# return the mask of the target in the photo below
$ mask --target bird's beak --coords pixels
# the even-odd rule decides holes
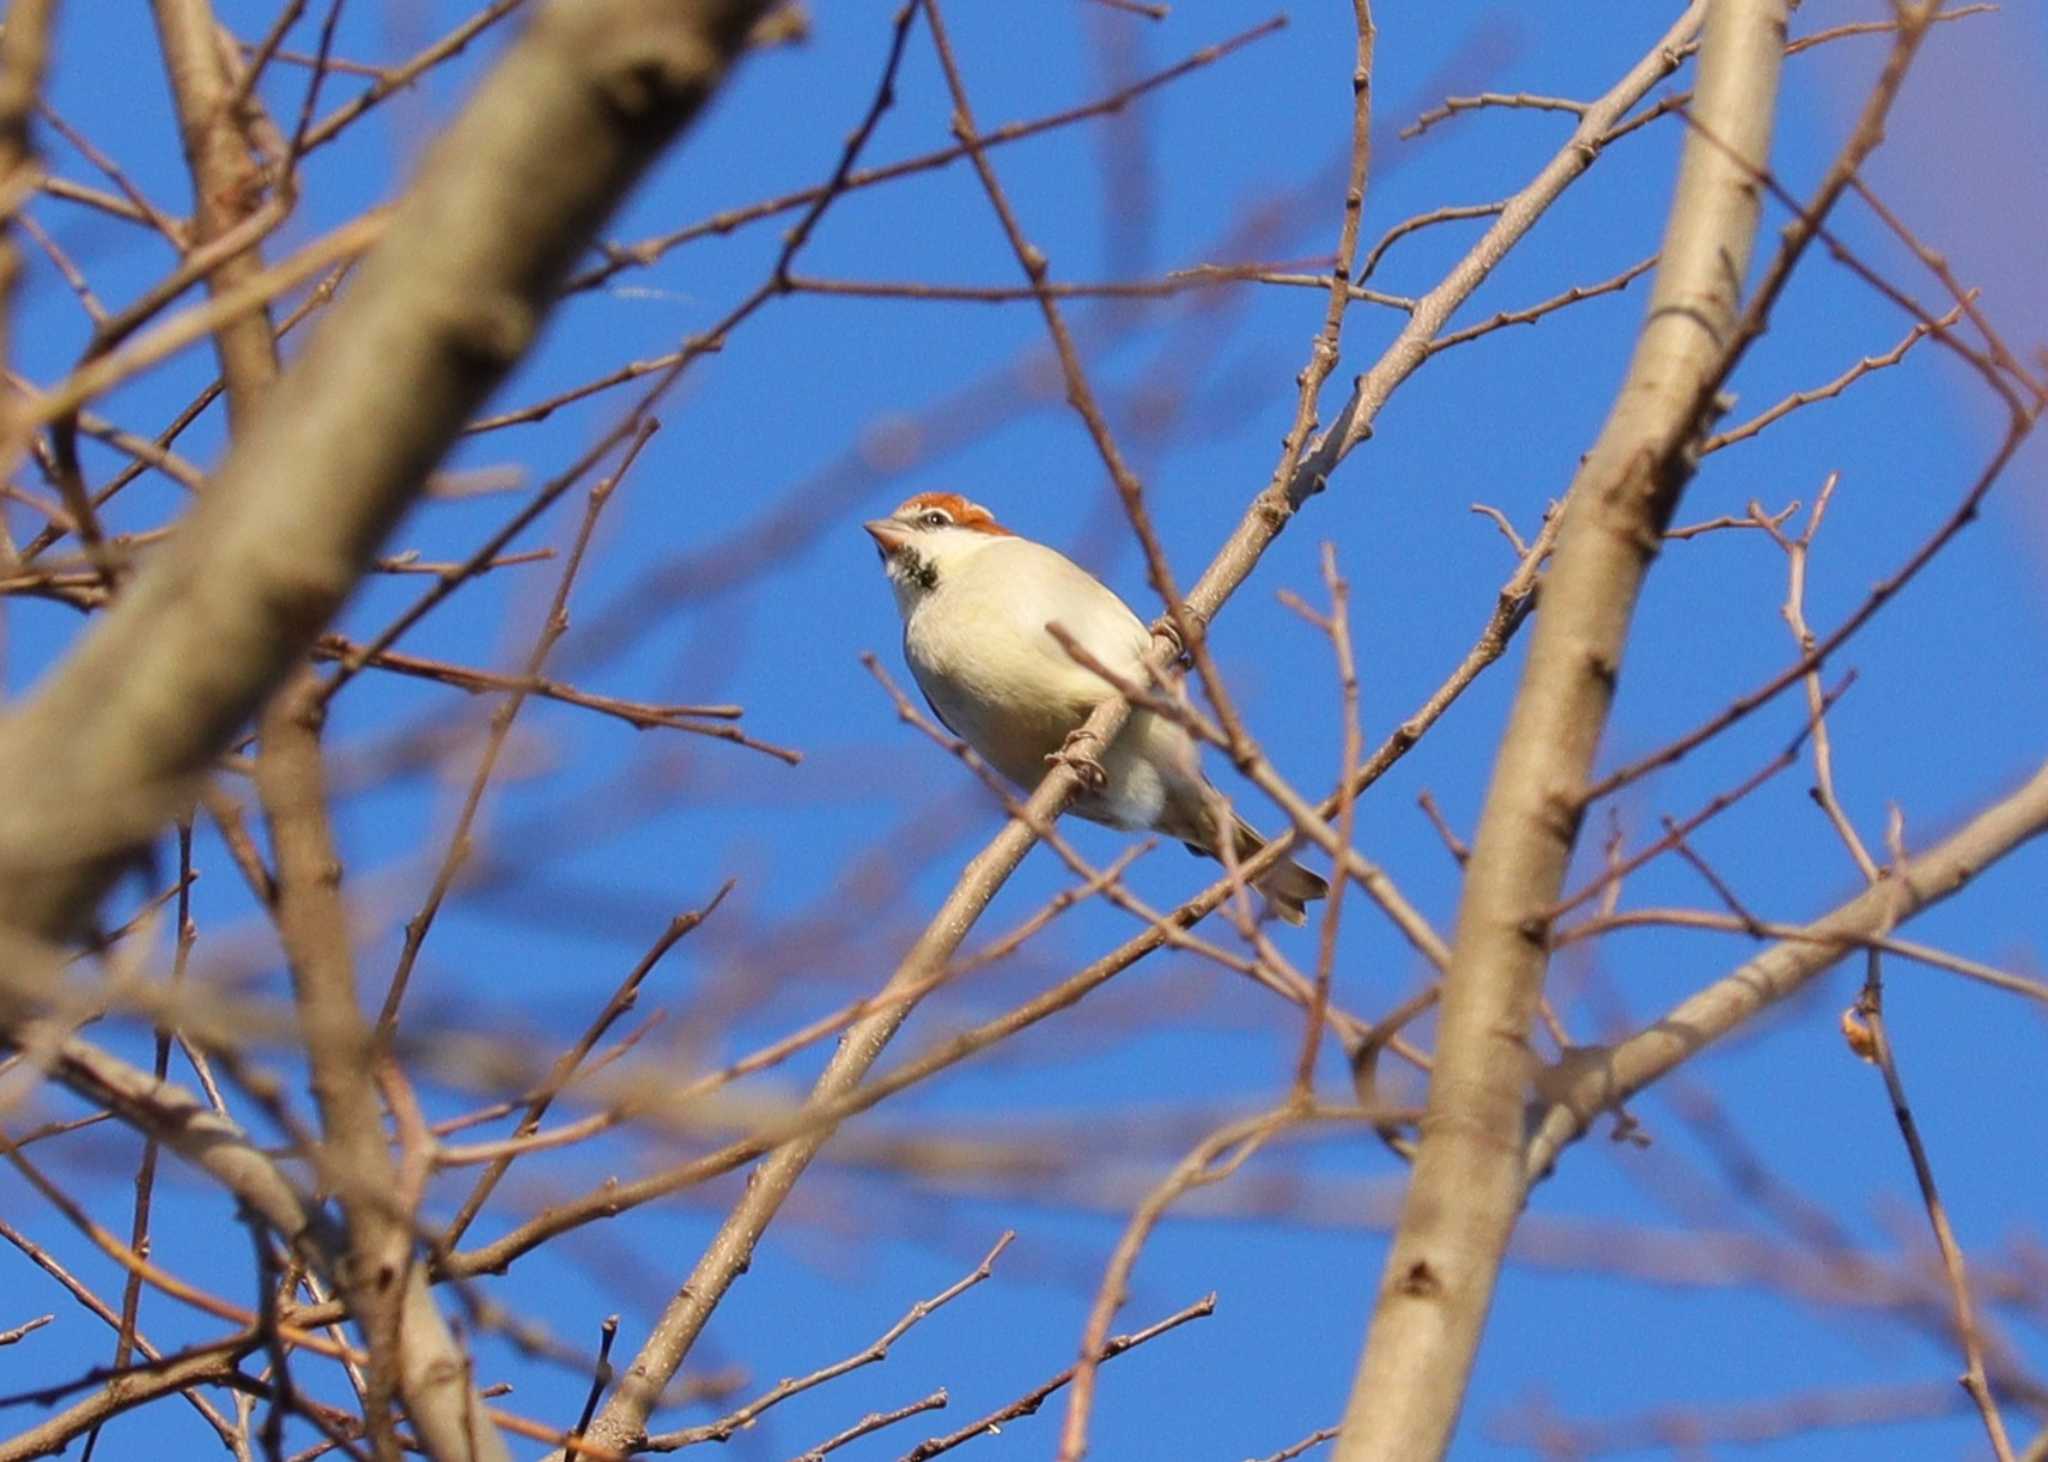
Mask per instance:
[[[902,523],[889,518],[866,521],[862,526],[873,538],[881,552],[886,556],[894,553],[908,542],[910,532]]]

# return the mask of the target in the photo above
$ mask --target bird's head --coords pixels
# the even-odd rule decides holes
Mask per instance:
[[[984,508],[955,493],[931,492],[912,496],[887,517],[868,521],[863,526],[875,542],[885,571],[904,613],[974,556],[998,540],[1015,537]]]

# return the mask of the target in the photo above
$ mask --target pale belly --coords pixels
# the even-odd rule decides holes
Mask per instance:
[[[1069,734],[1085,722],[1095,703],[1077,706],[1065,715],[988,701],[956,686],[927,684],[921,674],[919,680],[943,720],[999,773],[1026,792],[1034,789],[1051,768],[1047,758],[1061,749]],[[1135,711],[1110,750],[1099,758],[1108,780],[1102,791],[1085,793],[1069,810],[1076,816],[1124,829],[1146,829],[1157,825],[1168,794],[1160,763],[1162,752],[1169,762],[1193,758],[1181,729],[1144,710]]]
[[[1045,630],[1045,615],[1026,604],[1057,598],[1061,622],[1118,673],[1135,674],[1150,637],[1122,602],[1058,557],[1034,546],[1015,542],[989,551],[976,572],[947,578],[908,619],[904,649],[912,672],[940,718],[1005,778],[1027,791],[1036,787],[1049,770],[1047,759],[1112,691],[1110,684],[1072,659]],[[1071,809],[1082,817],[1124,828],[1155,827],[1175,781],[1200,785],[1192,742],[1179,726],[1143,710],[1134,712],[1114,745],[1099,759],[1109,780],[1103,790],[1087,794]],[[1033,575],[1050,574],[1069,580],[1028,595],[1019,586]]]

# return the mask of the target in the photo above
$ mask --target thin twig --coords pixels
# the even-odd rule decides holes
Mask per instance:
[[[1967,1364],[1961,1383],[1978,1410],[1995,1456],[2002,1462],[2013,1462],[2014,1452],[1986,1371],[1984,1342],[1970,1288],[1964,1257],[1935,1181],[1932,1166],[1900,1076],[1883,1012],[1880,956],[1873,950],[1868,957],[1868,976],[1854,1008],[1868,1031],[1870,1059],[1879,1068],[1915,1177],[1942,1262],[1954,1310],[1957,1335]]]
[[[1084,1454],[1097,1372],[1106,1352],[1109,1326],[1128,1296],[1129,1278],[1142,1249],[1168,1208],[1191,1189],[1227,1180],[1273,1136],[1297,1118],[1292,1102],[1278,1109],[1225,1126],[1198,1143],[1146,1197],[1133,1214],[1110,1259],[1089,1314],[1080,1348],[1080,1358],[1070,1374],[1072,1386],[1056,1456],[1059,1462],[1076,1462]]]
[[[1005,1424],[1036,1413],[1048,1398],[1070,1382],[1079,1370],[1078,1366],[1065,1369],[1015,1400],[949,1434],[924,1441],[900,1458],[900,1462],[924,1462],[982,1436],[997,1435]],[[1212,1294],[1138,1332],[1111,1338],[1091,1359],[1097,1367],[1184,1324],[1214,1314],[1217,1296]]]
[[[636,1450],[667,1453],[706,1441],[725,1441],[757,1420],[760,1415],[791,1397],[858,1369],[884,1361],[897,1340],[933,1313],[991,1276],[995,1262],[1014,1239],[1014,1231],[1005,1231],[974,1269],[945,1289],[911,1306],[905,1314],[862,1350],[804,1376],[783,1380],[769,1391],[713,1422],[672,1432],[649,1435],[636,1445]]]
[[[388,1043],[422,945],[472,848],[472,831],[511,728],[531,693],[523,686],[507,695],[492,714],[489,734],[428,892],[418,911],[407,923],[400,955],[383,999],[377,1025],[380,1040]],[[521,676],[523,683],[537,681],[551,651],[568,628],[567,603],[592,539],[599,516],[659,425],[650,417],[628,444],[618,466],[590,489],[585,510]]]

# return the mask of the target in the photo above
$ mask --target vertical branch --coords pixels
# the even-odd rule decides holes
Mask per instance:
[[[1325,541],[1322,552],[1323,574],[1332,601],[1328,618],[1315,617],[1331,638],[1340,686],[1342,739],[1334,829],[1340,846],[1349,851],[1353,842],[1356,802],[1355,782],[1363,752],[1359,705],[1359,684],[1350,626],[1349,585],[1339,572],[1335,545]],[[1350,858],[1341,856],[1334,861],[1325,910],[1321,920],[1314,986],[1292,1090],[1292,1105],[1303,1110],[1313,1101],[1315,1069],[1329,1001],[1336,957],[1345,884],[1353,866]]]
[[[234,230],[255,214],[261,180],[234,115],[228,110],[234,90],[222,64],[214,15],[207,0],[155,0],[153,9],[194,193],[194,224],[186,258]],[[213,338],[226,391],[231,430],[244,431],[257,404],[279,373],[269,311],[248,311],[215,330]],[[263,257],[253,241],[250,247],[214,264],[207,276],[208,291],[217,296],[263,272]]]
[[[1449,1445],[1501,1262],[1525,1193],[1522,1123],[1536,1064],[1528,1040],[1548,960],[1542,911],[1556,900],[1578,829],[1582,794],[1610,709],[1635,601],[1690,468],[1689,451],[1732,341],[1760,209],[1757,179],[1768,150],[1785,28],[1783,0],[1715,0],[1708,15],[1695,110],[1700,125],[1687,138],[1648,319],[1609,419],[1573,483],[1529,659],[1495,767],[1468,865],[1416,1165],[1337,1448],[1339,1462],[1438,1458]]]
[[[179,823],[178,889],[175,908],[175,951],[171,980],[174,991],[182,987],[195,934],[190,912],[190,895],[193,878],[191,821],[189,817]],[[135,1179],[129,1246],[140,1257],[148,1258],[154,1186],[161,1145],[153,1136],[146,1137]],[[118,1372],[127,1365],[138,1331],[142,1275],[131,1272],[125,1282],[112,1369]],[[167,1080],[172,1037],[168,1028],[160,1026],[155,1037],[153,1073],[158,1081]],[[83,1456],[90,1458],[100,1430],[96,1427],[88,1437]]]
[[[1367,0],[1353,0],[1357,47],[1352,82],[1354,97],[1350,161],[1339,241],[1333,261],[1324,323],[1311,344],[1310,358],[1300,377],[1295,417],[1283,441],[1282,457],[1272,479],[1273,486],[1291,486],[1302,467],[1317,420],[1317,405],[1321,391],[1340,360],[1339,345],[1345,312],[1349,306],[1371,156],[1372,124],[1372,69],[1376,32]]]
[[[56,0],[20,0],[8,7],[4,27],[0,27],[0,370],[7,364],[7,331],[12,322],[13,303],[21,272],[21,256],[10,223],[35,188],[38,180],[29,127],[40,96]],[[12,470],[16,432],[0,424],[0,470]],[[4,525],[0,523],[0,542],[11,559],[16,548]],[[8,392],[9,403],[20,399]]]
[[[261,715],[255,782],[270,828],[278,874],[273,911],[291,972],[322,1130],[321,1170],[345,1210],[348,1250],[337,1277],[370,1352],[364,1419],[379,1462],[395,1462],[401,1452],[391,1413],[393,1396],[401,1396],[424,1445],[439,1460],[503,1455],[469,1418],[482,1414],[460,1350],[423,1287],[424,1274],[407,1275],[412,1246],[409,1225],[388,1208],[398,1180],[382,1131],[340,883],[341,868],[329,818],[316,679],[302,663]],[[235,232],[258,214],[258,174],[234,107],[237,93],[208,0],[156,0],[154,10],[195,194],[194,250]],[[245,436],[278,378],[279,365],[269,312],[255,309],[225,324],[214,335],[232,431]],[[254,244],[211,268],[207,287],[217,297],[263,271],[262,256]],[[422,1289],[409,1305],[401,1298],[409,1280]]]
[[[1935,1181],[1932,1166],[1909,1103],[1884,1016],[1882,955],[1874,948],[1866,952],[1866,980],[1846,1024],[1853,1049],[1879,1068],[1944,1266],[1965,1363],[1962,1385],[1977,1407],[1998,1462],[2013,1462],[2012,1446],[1988,1378],[1983,1335],[1976,1314],[1963,1255]],[[1812,728],[1814,783],[1810,793],[1840,838],[1871,890],[1887,901],[1882,932],[1890,932],[1909,864],[1901,832],[1894,821],[1890,869],[1880,869],[1842,806],[1834,782],[1832,747],[1818,665],[1805,676]],[[1805,527],[1794,540],[1752,504],[1751,515],[1788,557],[1788,589],[1781,613],[1803,657],[1811,658],[1817,642],[1805,615],[1805,594],[1811,550],[1839,478],[1831,472],[1819,490]]]
[[[338,1278],[369,1352],[364,1418],[379,1459],[399,1455],[390,1412],[394,1395],[404,1393],[422,1436],[433,1435],[432,1421],[416,1416],[426,1399],[406,1392],[400,1380],[404,1352],[425,1347],[445,1362],[461,1355],[439,1318],[427,1336],[407,1336],[401,1331],[399,1298],[411,1256],[410,1227],[389,1209],[398,1178],[383,1133],[381,1112],[371,1080],[372,1039],[360,1008],[355,962],[340,885],[342,869],[330,822],[316,678],[302,668],[261,716],[255,783],[267,820],[277,865],[275,919],[289,964],[322,1135],[319,1170],[342,1201],[350,1252]]]
[[[1834,785],[1832,744],[1825,713],[1827,704],[1818,662],[1804,676],[1811,724],[1815,781],[1810,793],[1830,822],[1866,881],[1874,883],[1881,873],[1841,805]],[[1805,616],[1804,599],[1811,549],[1839,477],[1831,472],[1819,489],[1805,529],[1793,540],[1752,505],[1752,515],[1788,557],[1788,589],[1781,613],[1792,633],[1802,658],[1812,659],[1818,641]]]
[[[1868,1036],[1868,1058],[1879,1068],[1920,1191],[1948,1281],[1958,1334],[1966,1362],[1961,1384],[1978,1409],[1997,1462],[2013,1462],[2015,1454],[1990,1385],[1985,1362],[1984,1336],[1975,1312],[1964,1257],[1935,1182],[1933,1170],[1899,1074],[1883,1014],[1881,956],[1875,948],[1867,953],[1867,979],[1855,1007]],[[1902,869],[1906,860],[1900,855],[1895,864]]]

